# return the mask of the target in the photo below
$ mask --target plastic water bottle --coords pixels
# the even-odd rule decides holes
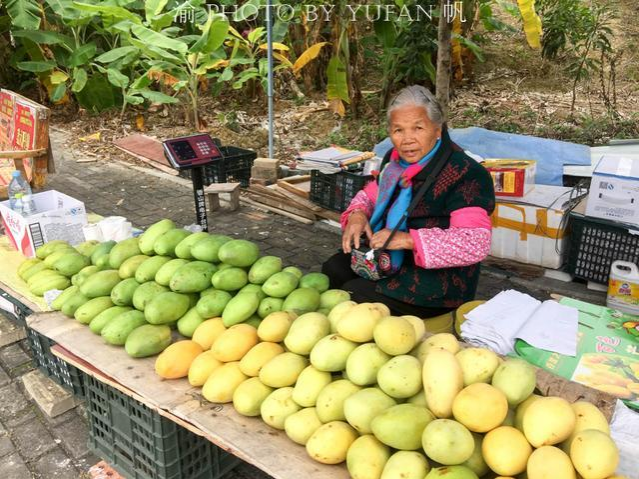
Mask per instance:
[[[27,181],[23,178],[20,171],[17,170],[12,173],[12,179],[8,186],[8,195],[10,199],[10,205],[11,209],[25,216],[32,214],[34,212],[31,188]]]

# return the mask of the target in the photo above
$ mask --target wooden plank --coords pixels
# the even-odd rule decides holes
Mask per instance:
[[[178,172],[171,165],[165,156],[162,144],[159,140],[140,134],[135,134],[114,141],[113,145],[132,156],[158,169],[174,176],[178,176]]]
[[[265,195],[256,195],[249,192],[249,198],[259,203],[279,209],[313,221],[316,219],[315,215],[310,211],[293,206],[286,202],[276,198],[269,197]]]
[[[241,200],[244,203],[269,211],[288,217],[304,224],[310,225],[314,224],[314,221],[283,210],[266,205],[262,204],[258,202],[245,197],[241,198]]]
[[[106,345],[99,336],[95,335],[86,327],[58,313],[45,313],[29,317],[29,326],[53,340],[80,360],[74,359],[54,347],[54,352],[89,374],[131,396],[194,432],[205,437],[226,450],[261,469],[276,479],[298,479],[302,476],[317,479],[345,479],[349,477],[345,467],[322,465],[309,458],[304,448],[290,441],[283,432],[269,427],[258,418],[250,418],[239,415],[230,404],[212,404],[203,399],[199,388],[191,387],[186,379],[172,380],[163,380],[154,373],[154,358],[138,359],[130,358],[122,348]]]
[[[19,159],[43,155],[47,154],[47,148],[41,148],[39,149],[28,150],[16,151],[10,150],[0,151],[0,158],[14,159],[21,158]]]
[[[275,191],[289,199],[289,200],[307,208],[312,211],[317,212],[322,211],[323,208],[307,199],[292,192],[279,185],[276,184],[269,187],[271,189]]]
[[[279,186],[297,195],[307,199],[310,197],[310,175],[304,175],[302,176],[296,176],[277,180],[278,187]]]

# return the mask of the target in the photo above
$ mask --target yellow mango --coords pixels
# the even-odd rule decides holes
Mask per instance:
[[[337,332],[337,324],[344,314],[348,311],[353,307],[358,304],[353,301],[349,300],[338,304],[330,311],[328,315],[328,319],[330,323],[330,332],[334,334]]]
[[[357,439],[358,435],[356,431],[349,424],[339,421],[334,421],[323,425],[315,431],[306,444],[307,452],[311,458],[321,463],[328,464],[338,464],[346,460],[348,450],[353,442]]]
[[[252,326],[247,324],[237,324],[224,331],[212,344],[211,349],[218,360],[224,362],[240,361],[248,351],[259,342],[256,329]]]
[[[410,352],[417,343],[415,330],[409,321],[400,317],[389,316],[379,321],[374,327],[373,335],[375,342],[381,350],[393,356],[406,354]]]
[[[396,401],[377,388],[367,388],[359,391],[345,399],[343,409],[347,422],[357,430],[361,434],[368,434],[372,433],[372,429],[371,424],[374,418],[387,409],[396,405]]]
[[[266,397],[262,403],[260,409],[261,418],[266,424],[276,429],[284,430],[286,418],[300,410],[300,406],[295,403],[292,398],[293,387],[285,387],[274,390],[271,394]]]
[[[382,351],[375,343],[367,343],[358,346],[347,358],[346,367],[346,372],[350,380],[355,384],[362,386],[374,385],[377,381],[377,375],[382,366],[391,359],[391,356]]]
[[[536,385],[536,373],[534,367],[522,359],[508,359],[497,368],[492,378],[491,384],[501,390],[506,396],[511,407],[515,407],[529,397],[532,393]]]
[[[261,341],[278,343],[284,341],[293,321],[296,317],[295,313],[284,311],[278,311],[270,314],[263,319],[259,325],[257,332],[258,336]]]
[[[455,421],[448,419],[437,419],[428,423],[423,431],[422,438],[422,446],[428,457],[437,462],[444,465],[458,465],[469,459],[472,455],[474,450],[475,444],[472,434],[461,424]]]
[[[362,388],[345,379],[340,379],[329,384],[321,390],[317,398],[316,404],[316,408],[318,416],[323,423],[327,423],[333,421],[343,421],[346,419],[344,413],[344,403],[347,398],[359,391]]]
[[[571,434],[575,426],[576,420],[575,414],[571,406],[565,399],[557,397],[541,397],[530,405],[524,415],[523,420],[523,431],[527,439],[531,445],[537,448],[544,446],[557,444],[567,439]]]
[[[528,460],[532,452],[532,448],[521,431],[517,429],[507,426],[501,426],[487,433],[484,437],[482,444],[482,454],[485,461],[492,471],[502,476],[514,476],[525,471]]]
[[[527,475],[528,479],[576,479],[576,473],[574,468],[568,455],[560,449],[552,446],[544,446],[535,450],[528,459],[527,468]]]
[[[234,393],[241,383],[248,379],[239,369],[239,361],[225,363],[211,373],[203,387],[202,392],[203,397],[208,401],[216,403],[227,403],[232,401]]]
[[[482,451],[483,435],[475,433],[472,433],[474,441],[474,449],[472,454],[469,459],[463,462],[461,465],[466,467],[475,473],[478,477],[482,477],[486,475],[490,470],[483,458]]]
[[[465,348],[456,353],[456,357],[460,364],[462,370],[465,386],[476,383],[490,383],[493,375],[500,363],[499,358],[494,352],[487,349],[479,348]]]
[[[284,429],[288,437],[293,441],[301,445],[306,445],[307,441],[318,428],[322,426],[322,423],[317,416],[316,409],[312,407],[301,409],[301,410],[290,415],[284,420]]]
[[[376,303],[372,303],[373,307],[378,310],[382,318],[390,316],[391,314],[390,308],[383,303],[379,302],[374,302]]]
[[[303,356],[290,352],[285,352],[272,358],[263,366],[259,372],[259,377],[262,382],[267,385],[276,388],[282,388],[294,385],[302,371],[308,366],[308,360]]]
[[[608,435],[603,432],[592,429],[579,432],[573,439],[570,449],[570,458],[577,472],[585,479],[600,479],[605,478],[614,474],[617,468],[619,461],[619,452],[615,443]]]
[[[204,350],[210,349],[215,340],[227,329],[224,325],[221,318],[213,318],[204,321],[196,328],[191,339],[201,345]]]
[[[413,396],[422,389],[422,369],[419,360],[412,356],[408,355],[394,356],[379,369],[377,376],[377,381],[381,390],[393,398],[405,399]]]
[[[397,451],[389,458],[385,465],[380,479],[424,479],[431,469],[427,459],[422,453],[414,451]]]
[[[419,346],[418,357],[422,363],[427,354],[434,349],[443,349],[447,350],[453,354],[457,354],[460,350],[460,346],[458,341],[454,335],[450,333],[438,333],[426,338]]]
[[[395,449],[404,450],[417,450],[421,448],[422,444],[422,435],[426,425],[435,419],[431,412],[424,407],[407,403],[393,406],[383,411],[375,416],[371,423],[371,429],[376,438],[385,444]]]
[[[337,324],[337,333],[348,340],[360,343],[370,342],[373,338],[373,332],[376,325],[382,318],[382,313],[379,308],[372,303],[361,303],[347,310],[343,315]]]
[[[309,312],[301,315],[292,323],[284,341],[284,343],[288,350],[294,353],[302,355],[308,355],[316,343],[330,332],[330,324],[325,315],[315,312]]]
[[[610,428],[608,422],[602,412],[592,403],[585,401],[578,401],[570,405],[575,414],[576,420],[573,431],[568,439],[562,443],[562,450],[568,454],[570,453],[570,446],[575,436],[581,431],[589,429],[594,429],[599,430],[609,435],[610,433]]]
[[[317,398],[323,389],[332,382],[332,377],[331,373],[317,370],[313,365],[308,365],[301,373],[297,379],[292,396],[294,401],[301,406],[308,408],[316,405]]]
[[[357,347],[357,343],[351,341],[344,338],[337,334],[332,334],[321,339],[315,346],[311,352],[310,357],[311,364],[319,370],[330,372],[339,372],[345,369],[347,360],[349,356]]]
[[[515,414],[514,426],[523,433],[523,419],[526,411],[531,404],[541,397],[540,395],[532,394],[525,400],[516,407]]]
[[[269,361],[276,356],[284,352],[284,348],[280,345],[276,343],[266,342],[261,342],[252,347],[240,361],[240,370],[246,375],[252,377],[257,377],[262,367]]]
[[[193,360],[189,369],[188,376],[189,383],[193,386],[203,386],[212,372],[223,364],[215,358],[212,351],[204,351]]]
[[[240,384],[235,390],[233,394],[233,406],[236,411],[245,416],[259,416],[262,402],[273,392],[273,388],[265,385],[256,377],[251,377]]]
[[[190,367],[195,358],[203,352],[201,346],[197,343],[191,340],[183,340],[169,345],[157,358],[155,364],[155,371],[161,378],[168,379],[175,379],[185,377],[188,375]]]
[[[428,408],[437,418],[448,418],[452,416],[452,410],[453,402],[456,396],[463,388],[463,377],[460,365],[454,354],[444,349],[433,349],[426,357],[423,365],[422,374],[423,384]]]
[[[391,455],[390,449],[385,445],[371,435],[365,435],[358,438],[353,442],[348,450],[346,459],[348,472],[352,479],[379,479],[387,462]]]
[[[452,409],[453,415],[456,420],[468,428],[471,432],[483,433],[487,432],[501,425],[507,416],[508,410],[508,403],[505,395],[498,389],[488,384],[482,383],[476,383],[468,386],[461,390],[454,399]]]
[[[426,329],[424,321],[416,316],[408,315],[402,316],[402,318],[410,322],[414,329],[415,329],[415,333],[417,342],[421,342],[424,338],[426,333]]]

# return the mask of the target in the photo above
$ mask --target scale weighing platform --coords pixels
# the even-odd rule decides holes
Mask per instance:
[[[198,134],[194,135],[169,139],[162,142],[165,155],[173,167],[178,170],[191,170],[191,176],[193,187],[196,211],[197,223],[202,227],[203,231],[208,231],[208,225],[206,205],[204,193],[203,174],[203,168],[212,163],[223,160],[223,156],[218,146],[208,134]]]

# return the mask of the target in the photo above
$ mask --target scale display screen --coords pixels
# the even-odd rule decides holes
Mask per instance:
[[[206,134],[195,135],[165,140],[163,144],[165,155],[175,169],[188,169],[205,165],[213,161],[224,158],[221,151],[210,136]]]

